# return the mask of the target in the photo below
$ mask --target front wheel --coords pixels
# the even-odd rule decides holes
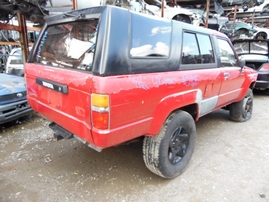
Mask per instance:
[[[235,103],[231,104],[229,109],[230,119],[233,121],[240,122],[244,122],[250,119],[252,115],[253,105],[253,93],[251,89],[248,89],[247,93],[246,94],[240,102]]]
[[[195,146],[196,132],[196,128],[194,120],[190,114],[184,111],[179,111],[171,114],[165,122],[159,134],[153,137],[145,137],[143,144],[143,158],[146,165],[149,170],[158,175],[164,178],[173,178],[181,174],[185,169],[191,158]]]

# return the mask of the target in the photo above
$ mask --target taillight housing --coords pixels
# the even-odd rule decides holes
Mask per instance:
[[[100,94],[92,93],[91,96],[91,109],[92,115],[91,113],[92,119],[92,123],[95,128],[104,130],[109,128],[109,116],[110,108],[109,99],[109,95],[105,94]]]
[[[269,63],[263,63],[260,69],[258,70],[261,71],[269,71]]]

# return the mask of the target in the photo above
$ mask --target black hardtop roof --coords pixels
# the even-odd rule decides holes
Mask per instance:
[[[129,10],[125,8],[117,7],[119,6],[105,5],[107,6],[103,6],[91,7],[67,12],[46,18],[46,23],[50,24],[54,22],[60,23],[62,20],[64,21],[69,18],[72,18],[72,20],[83,20],[86,15],[95,14],[100,15],[104,12],[110,10],[110,11],[115,10],[113,11],[121,9],[122,10],[126,10],[126,12],[132,12],[138,15],[144,15],[145,17],[152,18],[158,18],[159,20],[166,21],[171,21],[171,19],[162,18],[158,16],[154,16],[136,12]],[[183,23],[183,29],[185,28],[189,30],[200,32],[204,32],[209,33],[215,35],[227,37],[224,34],[212,29],[208,29],[190,24],[185,23],[173,20],[173,22],[178,23]]]

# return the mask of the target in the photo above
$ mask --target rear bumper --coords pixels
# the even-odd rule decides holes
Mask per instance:
[[[256,89],[268,89],[269,87],[269,81],[256,81],[255,88]]]
[[[15,120],[28,114],[32,112],[33,111],[29,104],[28,104],[27,100],[24,100],[20,101],[4,105],[0,105],[0,124],[2,124],[11,121]]]
[[[268,89],[269,87],[269,71],[265,71],[263,72],[259,72],[257,80],[255,86],[256,89]]]
[[[45,117],[53,122],[50,127],[54,132],[54,138],[57,140],[64,138],[67,139],[74,137],[91,148],[97,151],[126,142],[150,133],[148,133],[151,125],[152,119],[151,117],[134,123],[118,127],[112,130],[99,130],[91,127],[91,125],[87,124],[86,120],[90,120],[87,118],[80,119],[69,115],[60,110],[44,104],[38,101],[28,93],[28,100],[33,109]]]

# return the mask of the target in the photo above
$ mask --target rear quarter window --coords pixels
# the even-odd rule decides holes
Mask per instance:
[[[132,19],[131,30],[131,38],[130,57],[158,57],[162,58],[164,57],[168,57],[170,52],[171,34],[171,22],[164,22],[157,19],[151,19],[140,16],[136,16],[134,21]]]

